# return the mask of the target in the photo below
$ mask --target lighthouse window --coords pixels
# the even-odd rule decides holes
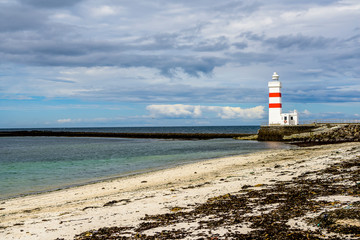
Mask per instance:
[[[293,120],[293,117],[291,115],[290,120]]]
[[[287,117],[285,115],[284,120],[287,120]]]

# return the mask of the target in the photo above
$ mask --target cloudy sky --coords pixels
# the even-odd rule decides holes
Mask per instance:
[[[0,128],[25,127],[132,126],[232,125],[255,125],[267,122],[268,82],[275,70],[279,75],[283,85],[283,111],[299,110],[301,120],[320,119],[360,119],[360,0],[307,0],[299,1],[277,0],[181,0],[101,0],[0,0]]]

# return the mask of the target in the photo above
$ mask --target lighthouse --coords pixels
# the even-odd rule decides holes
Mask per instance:
[[[280,125],[281,123],[282,106],[281,99],[281,83],[279,80],[279,76],[275,71],[271,79],[273,80],[268,83],[269,91],[269,125]]]
[[[282,113],[281,86],[282,88],[281,83],[279,80],[279,76],[275,71],[272,77],[272,80],[268,82],[269,92],[269,125],[298,125],[298,114],[296,110],[293,111],[295,112],[289,113]]]

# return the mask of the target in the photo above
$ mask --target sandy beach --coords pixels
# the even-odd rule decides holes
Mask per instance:
[[[343,143],[282,150],[273,150],[250,154],[209,160],[168,169],[81,186],[52,192],[0,201],[0,239],[74,239],[75,235],[82,234],[78,239],[90,239],[95,233],[90,231],[106,227],[116,227],[120,229],[116,234],[124,237],[145,236],[144,239],[155,234],[172,230],[174,234],[180,231],[186,239],[198,239],[200,235],[206,238],[214,235],[219,239],[225,238],[229,233],[246,234],[254,230],[250,222],[256,214],[263,215],[272,211],[282,204],[274,202],[251,207],[244,215],[252,218],[236,224],[208,225],[211,214],[191,219],[185,214],[200,208],[200,204],[208,204],[217,200],[233,200],[245,195],[278,187],[280,183],[289,183],[303,179],[314,180],[331,173],[329,167],[348,161],[360,161],[360,143]],[[295,228],[304,231],[318,232],[319,236],[334,236],[321,226],[321,222],[312,224],[304,219],[319,216],[324,212],[348,207],[358,211],[360,199],[359,192],[347,190],[343,193],[332,191],[333,195],[313,191],[315,200],[329,203],[287,219],[286,223],[289,228]],[[145,227],[146,223],[158,222],[155,216],[168,216],[173,213],[177,220]],[[344,183],[337,179],[337,184],[345,184],[350,187],[359,188],[359,181],[352,182],[343,175]],[[348,222],[344,225],[360,228],[360,219],[355,218],[343,219]],[[353,171],[359,171],[359,166],[355,164],[348,167]],[[349,233],[350,239],[356,239],[356,235]]]

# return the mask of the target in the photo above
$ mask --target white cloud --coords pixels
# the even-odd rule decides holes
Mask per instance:
[[[69,118],[67,119],[58,119],[57,122],[60,123],[69,123],[75,121]]]
[[[218,117],[222,118],[223,119],[233,119],[237,118],[250,119],[256,119],[261,118],[264,114],[264,106],[256,106],[256,107],[244,109],[239,107],[206,107],[209,111],[213,111],[217,113]]]
[[[238,118],[247,119],[258,119],[263,117],[264,113],[264,106],[258,106],[251,108],[232,107],[226,106],[227,107],[217,106],[209,106],[191,105],[175,104],[173,105],[149,105],[146,109],[150,112],[150,116],[154,118],[199,118],[206,117],[210,116],[214,114],[219,118],[224,119],[234,119]]]
[[[55,121],[60,124],[75,123],[103,123],[116,122],[130,119],[134,119],[138,117],[126,117],[116,116],[118,117],[113,117],[109,118],[105,117],[87,118],[83,118],[71,119],[72,118],[60,119],[59,119]],[[117,110],[119,109],[114,109]]]
[[[101,6],[93,9],[93,11],[92,11],[94,16],[99,17],[108,16],[116,14],[116,10],[113,8],[109,6],[105,5],[103,6]]]
[[[308,116],[306,115],[311,115],[311,112],[309,110],[305,109],[301,114],[305,115]]]
[[[161,117],[180,118],[184,118],[189,117],[194,118],[201,117],[202,113],[201,110],[201,106],[186,105],[180,104],[177,104],[173,105],[150,105],[145,108],[150,112],[151,117]]]

